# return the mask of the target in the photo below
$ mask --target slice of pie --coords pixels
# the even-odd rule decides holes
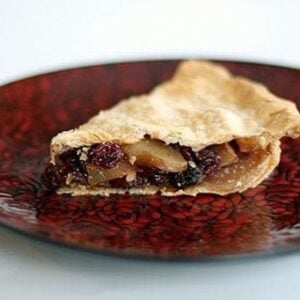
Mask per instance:
[[[48,188],[55,189],[59,193],[70,193],[74,195],[107,195],[112,193],[152,194],[159,191],[162,195],[172,196],[185,194],[212,193],[223,195],[234,192],[241,192],[257,185],[272,172],[279,162],[280,156],[280,137],[287,136],[297,138],[300,134],[300,117],[295,104],[275,96],[265,86],[244,78],[232,76],[225,68],[217,64],[203,61],[187,61],[180,64],[172,79],[156,87],[150,94],[131,97],[119,103],[111,109],[103,111],[78,128],[60,133],[51,140],[51,160],[42,177],[44,183]]]

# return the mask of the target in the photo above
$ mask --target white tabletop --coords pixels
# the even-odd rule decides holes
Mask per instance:
[[[266,0],[262,1],[244,0],[177,1],[173,0],[81,1],[32,1],[0,0],[0,84],[29,75],[66,67],[97,63],[150,58],[201,57],[223,58],[265,62],[280,65],[300,67],[300,24],[299,19],[300,1]],[[300,253],[258,259],[208,263],[194,262],[167,262],[136,260],[116,257],[97,255],[65,248],[34,240],[0,227],[0,299],[144,299],[233,299],[299,299]]]

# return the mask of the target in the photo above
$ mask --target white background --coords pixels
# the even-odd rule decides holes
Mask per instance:
[[[300,67],[300,23],[299,19],[300,1],[265,0],[191,1],[136,0],[114,1],[18,1],[0,0],[0,85],[25,76],[66,67],[97,63],[147,58],[200,57],[228,58]],[[209,263],[164,262],[136,260],[91,254],[35,241],[0,227],[0,299],[133,299],[207,299],[300,299],[300,253],[254,260],[245,260]]]

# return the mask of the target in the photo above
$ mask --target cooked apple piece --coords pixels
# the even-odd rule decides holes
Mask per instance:
[[[261,137],[259,138],[240,138],[236,140],[240,151],[243,152],[249,153],[250,152],[259,150],[263,149],[264,150],[266,149],[270,142],[267,138]]]
[[[130,163],[125,161],[120,161],[114,168],[108,169],[103,168],[96,166],[92,164],[88,164],[86,168],[87,170],[88,176],[88,180],[90,185],[96,185],[101,184],[110,180],[121,178],[125,176],[128,181],[131,181],[135,179],[135,175],[136,175],[135,169]]]
[[[223,143],[225,144],[215,145],[210,148],[216,153],[216,154],[220,156],[220,167],[223,167],[231,165],[238,162],[239,161],[239,157],[238,156],[235,152],[233,148],[227,143]]]
[[[127,155],[129,157],[129,161],[134,161],[138,165],[153,168],[157,168],[167,172],[173,172],[178,173],[183,171],[187,169],[187,162],[179,152],[171,146],[167,145],[160,141],[144,139],[134,144],[123,145],[123,150]]]

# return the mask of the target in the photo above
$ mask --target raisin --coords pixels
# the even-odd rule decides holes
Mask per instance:
[[[179,173],[170,174],[170,184],[175,187],[178,188],[184,188],[195,184],[202,180],[204,176],[204,172],[202,168],[197,167],[193,168],[192,167],[188,167],[186,171]]]
[[[213,151],[209,149],[205,149],[198,152],[195,152],[196,163],[199,168],[203,169],[204,173],[204,175],[208,176],[215,172],[219,168],[220,164],[220,156],[219,156]]]
[[[153,170],[151,174],[150,172],[148,179],[149,178],[150,183],[154,184],[155,185],[168,184],[169,182],[169,175],[170,173],[157,169],[155,170]]]
[[[62,153],[62,154],[57,157],[56,161],[56,165],[49,164],[42,175],[41,179],[43,184],[47,189],[51,190],[55,190],[61,186],[65,185],[68,174],[72,175],[72,182],[84,185],[87,184],[87,174],[85,166],[85,162],[80,161],[79,157],[77,153],[78,149],[72,149]]]
[[[61,154],[58,159],[58,165],[63,165],[69,169],[69,172],[80,172],[84,174],[86,174],[86,169],[85,162],[80,160],[79,157],[79,155],[77,153],[78,149],[71,149]]]
[[[66,151],[59,155],[59,161],[63,163],[65,165],[69,165],[67,166],[71,169],[75,169],[77,167],[79,159],[75,149],[71,149],[71,150]]]
[[[117,144],[109,142],[105,143],[102,143],[95,146],[90,150],[89,155],[89,161],[93,164],[100,167],[107,168],[107,169],[114,168],[117,164],[124,156],[124,154],[121,148],[118,144]]]
[[[54,190],[58,188],[63,184],[65,183],[66,177],[68,173],[68,169],[64,166],[59,166],[51,164],[49,164],[42,175],[41,179],[42,183],[46,188],[50,190]]]
[[[88,177],[87,173],[79,172],[81,171],[74,171],[70,174],[72,175],[72,183],[75,183],[83,185],[87,185],[88,183]]]

